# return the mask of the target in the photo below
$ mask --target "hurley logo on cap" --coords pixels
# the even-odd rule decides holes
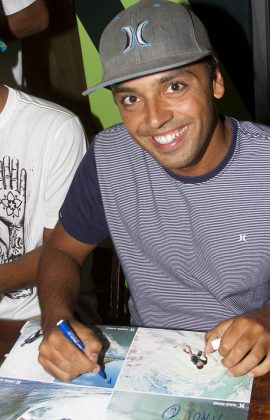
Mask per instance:
[[[144,34],[143,36],[145,26],[150,22],[146,20],[146,21],[142,22],[135,27],[129,26],[122,27],[122,31],[126,33],[127,37],[127,43],[125,48],[122,53],[126,53],[132,50],[133,47],[135,42],[136,42],[139,47],[149,47],[152,45],[149,43],[144,39]]]

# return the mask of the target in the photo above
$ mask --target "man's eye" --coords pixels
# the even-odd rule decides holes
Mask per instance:
[[[122,99],[124,100],[122,102],[126,105],[131,105],[137,103],[139,101],[138,97],[131,95],[132,96],[128,96]]]
[[[167,89],[167,92],[175,92],[180,91],[183,87],[184,85],[182,83],[178,82],[175,82],[171,84],[170,85]]]

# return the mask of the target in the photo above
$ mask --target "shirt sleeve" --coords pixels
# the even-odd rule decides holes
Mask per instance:
[[[94,152],[94,140],[93,140],[79,167],[73,180],[63,205],[59,213],[59,218],[64,229],[73,237],[81,242],[89,244],[98,244],[109,236],[109,230],[105,215],[97,174]]]
[[[44,196],[45,210],[44,227],[49,228],[53,228],[58,220],[58,213],[63,202],[76,171],[86,151],[86,143],[85,134],[82,125],[77,117],[71,117],[61,124],[59,128],[55,133],[50,146],[47,158],[47,176],[45,182],[46,183]]]
[[[3,9],[5,14],[6,15],[10,15],[18,12],[27,7],[36,1],[37,0],[2,0]]]

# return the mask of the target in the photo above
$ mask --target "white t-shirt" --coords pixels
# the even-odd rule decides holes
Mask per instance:
[[[74,174],[86,150],[85,134],[79,120],[73,113],[58,105],[9,88],[9,93],[6,105],[0,115],[0,264],[12,261],[21,255],[34,249],[42,244],[43,232],[44,227],[52,229],[56,224],[58,217],[58,212]],[[24,319],[40,315],[40,310],[37,297],[36,288],[30,288],[0,295],[0,318]]]

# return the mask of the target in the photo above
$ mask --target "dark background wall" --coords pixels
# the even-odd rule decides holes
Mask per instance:
[[[201,19],[206,26],[213,46],[219,57],[230,78],[234,84],[246,107],[251,118],[255,120],[254,87],[253,53],[252,36],[252,13],[250,1],[244,0],[189,0],[194,11]],[[226,99],[229,110],[230,104],[230,99],[227,94]]]
[[[23,69],[29,93],[58,103],[66,107],[76,113],[80,118],[84,126],[89,138],[95,133],[96,129],[92,121],[88,98],[81,95],[81,93],[86,87],[79,36],[78,32],[75,9],[73,0],[46,0],[49,11],[50,19],[50,23],[48,29],[44,32],[25,39],[22,42]]]

